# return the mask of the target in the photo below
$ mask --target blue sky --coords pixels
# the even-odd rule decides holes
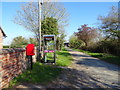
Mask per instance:
[[[68,25],[65,29],[67,34],[66,40],[68,40],[71,35],[75,32],[77,31],[78,27],[79,27],[84,24],[88,24],[90,26],[95,26],[96,28],[96,24],[98,21],[97,19],[99,15],[107,15],[107,14],[109,11],[111,6],[116,6],[119,4],[116,2],[63,2],[64,5],[70,15],[69,20],[69,27]],[[3,3],[4,2],[0,3],[0,17],[2,17],[2,22],[0,22],[0,24],[7,36],[8,37],[4,39],[4,45],[10,44],[13,38],[18,36],[22,36],[28,38],[33,36],[33,34],[21,26],[16,24],[12,21],[16,15],[17,10],[20,10],[20,5],[21,7],[22,2],[5,2]]]

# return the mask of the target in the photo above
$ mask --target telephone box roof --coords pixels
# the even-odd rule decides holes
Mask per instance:
[[[43,38],[55,38],[55,35],[43,35]]]

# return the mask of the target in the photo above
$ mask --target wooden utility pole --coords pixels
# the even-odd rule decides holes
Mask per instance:
[[[39,1],[41,0],[38,0],[38,22],[39,28],[38,32],[39,36],[39,41],[38,46],[39,44],[38,53],[38,60],[42,59],[41,58],[41,39],[42,41],[41,36],[41,19],[42,21],[41,16],[42,16],[41,13],[42,6],[43,2],[43,0]]]

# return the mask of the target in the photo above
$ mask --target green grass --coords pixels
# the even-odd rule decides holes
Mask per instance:
[[[54,53],[47,53],[47,60],[54,60]]]
[[[75,49],[73,50],[79,51],[92,56],[93,57],[95,57],[107,62],[117,65],[120,65],[120,57],[119,56],[111,55],[113,54],[100,53],[94,53],[92,52],[79,49]]]
[[[59,56],[57,58],[56,65],[61,66],[69,66],[71,64],[72,60],[73,60],[71,56],[67,50],[65,50],[63,51],[57,52],[57,56]]]
[[[33,69],[32,70],[28,70],[14,79],[14,80],[11,81],[10,86],[10,87],[20,83],[30,83],[37,84],[35,83],[45,84],[53,80],[54,79],[61,73],[62,69],[60,68],[55,67],[50,65],[45,65],[41,63],[37,62],[33,65]]]
[[[57,50],[57,55],[56,65],[50,65],[46,65],[39,62],[37,62],[33,65],[33,69],[31,70],[27,70],[22,74],[15,78],[10,82],[10,87],[14,87],[12,86],[22,83],[28,83],[39,84],[37,83],[42,84],[46,84],[55,79],[56,79],[63,69],[61,68],[56,67],[57,64],[57,66],[67,66],[71,64],[72,58],[70,54],[64,49],[62,50],[64,51],[60,51],[58,52]]]

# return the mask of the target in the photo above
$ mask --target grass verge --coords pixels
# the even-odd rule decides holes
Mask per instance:
[[[57,58],[56,65],[61,66],[68,66],[72,63],[72,59],[73,60],[71,56],[67,50],[63,49],[63,51],[61,51],[57,52]]]
[[[93,57],[95,57],[107,62],[117,65],[120,65],[120,57],[119,56],[111,55],[113,54],[100,53],[94,53],[92,52],[79,49],[75,49],[71,48],[74,50],[79,51],[92,56]]]
[[[33,69],[31,70],[27,70],[22,74],[15,78],[10,82],[10,86],[11,88],[15,85],[22,83],[26,83],[41,84],[46,84],[51,81],[57,78],[57,77],[61,72],[63,69],[61,68],[59,68],[54,65],[46,65],[39,62],[37,62],[33,65]],[[70,65],[72,60],[71,56],[68,51],[67,52],[64,48],[63,51],[61,51],[57,52],[57,56],[56,65],[59,66],[68,66]]]
[[[33,69],[32,70],[28,70],[24,72],[24,73],[13,79],[10,83],[10,87],[11,87],[17,84],[24,83],[29,83],[38,84],[36,83],[42,84],[46,84],[54,79],[61,73],[62,69],[60,68],[55,67],[50,65],[47,65],[37,62],[33,65]]]

